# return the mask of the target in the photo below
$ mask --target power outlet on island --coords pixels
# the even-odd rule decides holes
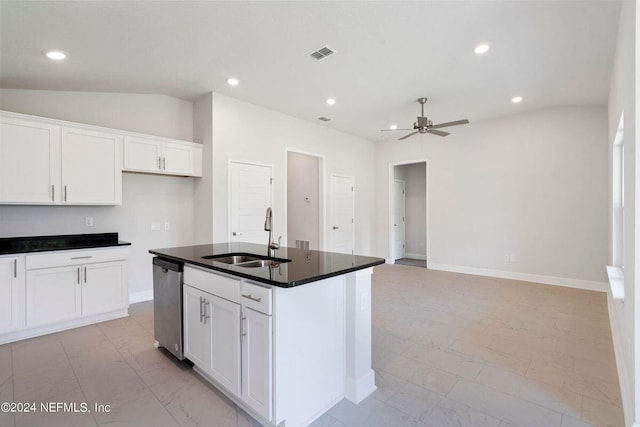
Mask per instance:
[[[93,227],[94,225],[94,218],[89,216],[87,217],[85,217],[84,220],[85,227]]]

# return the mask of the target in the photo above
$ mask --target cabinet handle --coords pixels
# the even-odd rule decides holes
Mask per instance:
[[[249,299],[256,302],[260,302],[263,300],[260,297],[256,298],[249,294],[249,295],[242,294],[242,297]]]
[[[157,156],[157,163],[158,163],[157,167],[160,171],[161,167],[161,157],[159,156]]]
[[[162,157],[162,166],[163,164],[162,169],[165,170],[166,170],[166,158],[164,157]]]
[[[77,271],[77,284],[78,284],[82,283],[80,281],[80,269],[78,266]]]
[[[200,301],[200,321],[202,324],[203,320],[203,316],[204,318],[203,311],[203,298],[201,297],[199,297]]]
[[[65,203],[67,201],[67,197],[68,191],[67,185],[65,185],[64,188],[64,199]]]
[[[82,256],[78,257],[74,257],[70,258],[73,260],[82,259],[88,259],[93,257],[91,256]]]
[[[87,268],[85,265],[84,270],[84,282],[86,285],[87,281]]]
[[[51,187],[51,193],[52,201],[55,201],[55,185],[52,184]]]
[[[241,313],[241,337],[245,337],[247,335],[246,330],[245,324],[246,318],[243,311]]]
[[[17,278],[17,259],[14,259],[14,278]]]
[[[208,319],[210,318],[210,315],[207,314],[207,306],[211,303],[206,299],[204,299],[204,310],[203,323],[206,324]]]

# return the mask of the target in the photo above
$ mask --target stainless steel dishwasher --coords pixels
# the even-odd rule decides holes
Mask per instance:
[[[163,347],[180,360],[184,359],[183,352],[182,297],[183,275],[183,263],[165,259],[156,256],[153,260],[154,318],[154,333],[157,347]]]

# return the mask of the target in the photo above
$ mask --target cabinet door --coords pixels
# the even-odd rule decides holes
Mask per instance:
[[[204,302],[209,295],[199,290],[184,284],[183,289],[183,328],[184,352],[185,356],[200,368],[210,373],[211,359],[211,322],[204,323]]]
[[[167,143],[163,143],[162,148],[162,165],[163,173],[189,176],[193,174],[193,151],[191,147],[177,144]]]
[[[249,308],[243,307],[244,338],[242,348],[242,400],[261,415],[270,420],[272,419],[272,317],[255,311]]]
[[[128,301],[126,275],[126,262],[109,262],[82,266],[82,315],[88,315],[109,312],[127,307]]]
[[[6,332],[17,329],[23,328],[25,323],[24,269],[24,265],[21,258],[13,257],[15,258],[0,258],[0,333]]]
[[[51,323],[75,318],[81,315],[81,267],[62,267],[27,271],[26,292],[27,322],[28,327]]]
[[[53,204],[60,201],[60,193],[59,144],[60,134],[59,127],[34,121],[2,117],[0,121],[0,203],[41,204]]]
[[[63,195],[63,203],[70,204],[99,204],[109,205],[122,204],[122,137],[114,134],[64,127],[62,131],[61,148],[61,160]]]
[[[158,173],[162,167],[160,151],[160,142],[149,139],[139,138],[126,136],[124,140],[124,169],[133,171]]]
[[[206,314],[211,318],[206,321],[211,323],[211,331],[212,335],[211,342],[211,376],[236,395],[240,396],[240,360],[241,356],[240,347],[240,305],[224,299],[211,295],[205,305]]]

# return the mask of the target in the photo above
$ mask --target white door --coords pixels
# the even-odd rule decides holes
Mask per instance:
[[[354,238],[354,223],[355,219],[354,210],[354,178],[349,176],[335,175],[331,175],[331,181],[330,185],[331,193],[331,213],[330,218],[331,248],[331,252],[335,252],[353,254],[355,245]]]
[[[244,324],[242,352],[242,400],[253,409],[268,420],[272,418],[272,344],[271,338],[272,334],[272,317],[243,306],[243,320]]]
[[[108,263],[90,264],[82,267],[82,314],[87,315],[112,311],[127,307],[128,297],[126,294],[126,262],[106,262]]]
[[[2,118],[0,125],[0,202],[7,203],[42,204],[53,204],[60,201],[59,127],[34,121],[6,118]]]
[[[24,327],[25,319],[25,306],[23,266],[21,258],[0,258],[0,333]]]
[[[65,127],[62,131],[61,154],[63,197],[63,203],[76,204],[120,204],[122,200],[122,137],[118,135]]]
[[[241,320],[240,311],[240,305],[213,295],[209,297],[210,305],[208,306],[212,330],[211,345],[211,376],[236,395],[240,395],[240,362],[241,358],[240,343],[240,324]]]
[[[184,353],[186,358],[205,371],[210,372],[211,360],[211,322],[205,323],[206,311],[205,303],[210,296],[204,292],[187,285],[183,285],[183,317],[184,327],[183,331],[184,349]]]
[[[230,162],[230,175],[229,192],[230,196],[229,241],[234,242],[245,242],[267,244],[268,234],[264,229],[266,209],[272,205],[272,167],[268,166],[237,162]],[[273,215],[284,214],[274,210]],[[274,235],[278,237],[278,230],[274,230]],[[285,230],[280,230],[281,235]],[[274,219],[273,223],[278,222]]]
[[[405,181],[401,180],[394,180],[393,207],[393,257],[392,255],[393,261],[404,257],[405,251]]]
[[[27,316],[26,321],[28,327],[68,320],[81,316],[81,267],[77,266],[34,270],[28,271],[26,281],[26,298]]]

